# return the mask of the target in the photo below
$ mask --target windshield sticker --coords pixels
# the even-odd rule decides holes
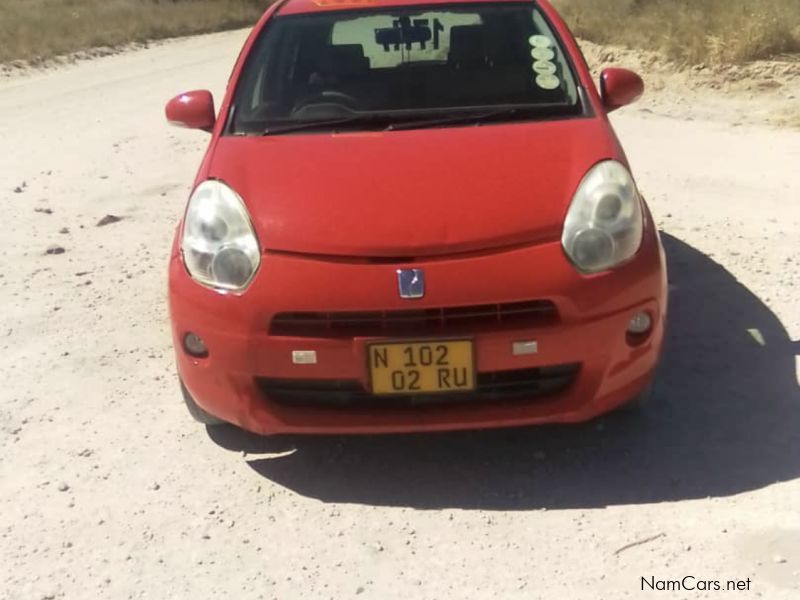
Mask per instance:
[[[550,74],[541,74],[536,77],[536,84],[541,88],[547,90],[554,90],[560,86],[560,81],[558,77],[554,75]]]
[[[537,61],[532,64],[533,70],[538,74],[554,75],[558,69],[554,63],[547,61]]]
[[[542,48],[536,47],[531,50],[531,55],[534,59],[542,61],[549,61],[555,59],[555,54],[553,50],[549,48]]]
[[[534,35],[528,38],[529,43],[532,47],[541,48],[550,48],[553,44],[551,40],[547,36],[541,35]]]

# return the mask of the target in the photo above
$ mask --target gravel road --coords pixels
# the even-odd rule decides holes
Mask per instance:
[[[162,116],[165,100],[183,90],[209,87],[219,94],[245,34],[236,32],[191,38],[44,72],[29,72],[0,80],[0,196],[3,231],[0,255],[0,565],[0,599],[57,599],[354,598],[585,600],[731,598],[797,599],[800,595],[800,396],[797,356],[800,352],[800,131],[735,125],[734,119],[666,118],[636,107],[620,111],[614,122],[664,235],[670,264],[671,310],[667,346],[653,402],[643,414],[610,417],[584,426],[383,438],[260,439],[228,430],[211,433],[189,421],[177,387],[167,325],[165,282],[168,247],[207,139],[205,134],[168,128]],[[680,580],[689,575],[701,580],[749,580],[749,591],[652,591],[641,581]]]

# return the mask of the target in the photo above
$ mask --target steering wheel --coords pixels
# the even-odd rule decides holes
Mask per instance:
[[[314,106],[335,104],[351,111],[358,107],[358,101],[354,97],[342,92],[332,90],[328,90],[312,96],[303,99],[292,109],[292,114],[296,115],[305,109]]]

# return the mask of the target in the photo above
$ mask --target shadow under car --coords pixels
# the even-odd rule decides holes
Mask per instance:
[[[588,424],[453,433],[381,436],[259,437],[231,427],[208,429],[213,441],[226,449],[248,452],[250,466],[262,476],[297,493],[329,502],[412,507],[420,509],[457,508],[495,510],[586,508],[732,495],[800,477],[800,398],[795,363],[798,348],[771,310],[721,266],[702,253],[670,235],[662,234],[668,258],[671,291],[666,342],[652,397],[642,412],[610,415]]]

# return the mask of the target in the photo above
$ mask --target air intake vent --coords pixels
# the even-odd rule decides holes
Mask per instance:
[[[451,394],[421,394],[405,396],[375,396],[365,389],[357,380],[305,380],[258,378],[256,382],[261,391],[273,402],[289,405],[317,407],[356,407],[385,408],[462,403],[475,403],[540,398],[554,395],[564,390],[572,384],[580,369],[578,363],[529,369],[483,373],[478,374],[478,386],[474,392]]]
[[[539,300],[517,303],[496,304],[451,308],[428,308],[416,310],[351,312],[288,312],[275,315],[270,325],[270,335],[301,337],[376,337],[412,334],[416,332],[440,334],[459,334],[506,328],[525,328],[551,325],[557,322],[558,314],[555,305],[551,301]]]

